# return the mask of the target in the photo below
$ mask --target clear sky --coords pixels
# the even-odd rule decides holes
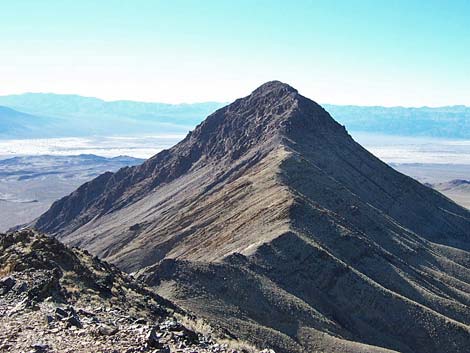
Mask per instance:
[[[31,92],[73,93],[111,100],[124,99],[167,102],[228,101],[247,94],[263,82],[277,78],[297,88],[305,95],[321,103],[372,105],[434,106],[458,104],[470,105],[470,0],[319,0],[315,1],[205,0],[194,1],[84,0],[17,0],[0,2],[0,94]]]

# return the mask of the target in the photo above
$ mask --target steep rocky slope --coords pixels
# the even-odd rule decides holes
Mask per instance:
[[[7,234],[0,234],[0,351],[11,352],[171,352],[238,352],[226,343],[218,344],[211,336],[224,336],[220,330],[201,325],[195,318],[153,292],[113,266],[101,261],[82,250],[68,248],[54,239],[28,230]],[[230,344],[244,347],[243,343],[231,339]],[[203,334],[196,328],[205,328]]]
[[[285,352],[319,351],[340,352],[394,350],[404,352],[465,352],[470,342],[470,213],[435,191],[393,170],[358,145],[326,111],[291,87],[279,82],[268,82],[246,97],[213,113],[178,145],[153,157],[140,166],[102,175],[53,205],[36,223],[36,227],[75,245],[81,246],[129,271],[135,271],[162,295],[174,299],[181,305],[255,343],[268,345]]]

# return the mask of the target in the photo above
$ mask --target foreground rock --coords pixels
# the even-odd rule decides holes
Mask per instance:
[[[156,295],[116,268],[78,249],[69,249],[54,239],[27,230],[0,236],[0,352],[189,352],[241,352],[256,351],[249,346],[234,340],[189,315],[171,303]]]

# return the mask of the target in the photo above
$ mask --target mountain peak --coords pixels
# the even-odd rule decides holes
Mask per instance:
[[[278,81],[270,81],[257,88],[248,96],[238,99],[232,103],[218,110],[209,116],[189,134],[180,146],[193,151],[188,154],[220,158],[230,155],[233,160],[237,158],[253,147],[259,147],[274,140],[279,141],[278,137],[285,132],[289,121],[298,110],[300,100],[307,100],[298,94],[297,90],[286,84]]]
[[[208,168],[213,164],[221,164],[225,167],[254,158],[262,158],[273,151],[287,147],[292,144],[316,141],[327,135],[333,140],[348,137],[344,130],[323,108],[313,101],[299,94],[297,90],[287,84],[277,81],[270,81],[257,88],[248,96],[241,98],[211,114],[179,143],[170,149],[162,151],[139,166],[120,170],[116,173],[106,173],[83,185],[69,196],[54,203],[48,211],[36,220],[35,225],[38,229],[52,233],[64,233],[65,229],[75,231],[96,216],[100,217],[114,209],[121,208],[147,195],[160,185],[169,183],[194,170]],[[61,217],[55,217],[62,209],[64,212]],[[115,190],[104,194],[104,190]]]
[[[139,277],[169,297],[182,302],[189,308],[243,337],[253,339],[253,332],[259,332],[255,340],[280,352],[372,352],[371,348],[360,343],[378,346],[401,352],[442,352],[463,353],[470,337],[469,288],[462,285],[469,281],[470,213],[432,190],[392,169],[356,143],[323,108],[288,85],[275,81],[266,83],[248,95],[213,113],[181,142],[140,165],[100,176],[54,204],[36,223],[36,227],[58,237],[69,244],[80,246],[130,272],[138,271]]]
[[[289,85],[280,81],[274,80],[273,81],[269,81],[263,84],[253,91],[253,94],[267,94],[272,93],[277,95],[282,94],[299,93],[296,89]]]

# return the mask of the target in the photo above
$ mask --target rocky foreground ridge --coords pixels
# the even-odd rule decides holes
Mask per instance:
[[[7,234],[0,234],[0,352],[117,352],[182,352],[220,353],[225,352],[257,352],[254,348],[235,340],[220,330],[212,328],[156,294],[116,268],[79,249],[70,249],[54,239],[28,230]]]
[[[340,352],[467,353],[470,341],[470,213],[438,192],[396,171],[375,157],[353,140],[344,127],[337,123],[325,109],[286,84],[274,80],[261,86],[248,95],[216,111],[171,149],[163,151],[138,166],[101,175],[55,203],[35,223],[36,228],[75,246],[83,248],[128,272],[134,273],[160,295],[203,318],[260,347],[270,347],[279,352]]]

